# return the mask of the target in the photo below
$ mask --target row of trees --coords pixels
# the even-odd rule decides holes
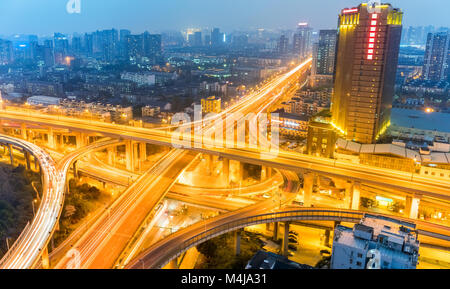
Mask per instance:
[[[41,188],[39,174],[26,170],[23,166],[15,167],[0,162],[0,256],[3,256],[7,250],[7,245],[6,238],[11,246],[15,240],[20,234],[28,222],[32,220],[33,214],[32,202],[37,196],[32,184],[34,183],[37,190]]]

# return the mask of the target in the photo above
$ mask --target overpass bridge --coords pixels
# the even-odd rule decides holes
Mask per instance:
[[[358,223],[364,217],[366,213],[358,211],[324,208],[305,208],[291,211],[285,211],[281,210],[269,213],[261,214],[243,214],[234,218],[229,218],[230,214],[223,215],[209,220],[203,224],[195,224],[168,237],[156,243],[146,250],[124,267],[127,269],[155,269],[163,267],[189,249],[220,235],[254,225],[281,222],[304,221],[328,221]],[[450,241],[450,228],[417,220],[412,220],[404,218],[394,218],[401,221],[415,224],[419,235],[426,236],[446,241]],[[369,213],[373,215],[388,218],[393,218],[392,216]],[[242,212],[249,209],[243,208]]]
[[[29,167],[29,155],[33,155],[39,163],[41,174],[43,190],[42,200],[36,213],[32,221],[26,227],[10,249],[0,261],[0,268],[5,269],[17,269],[30,268],[42,255],[44,266],[48,265],[48,255],[47,246],[58,223],[59,217],[61,213],[64,200],[64,183],[55,163],[45,151],[35,145],[22,140],[2,135],[0,135],[0,143],[8,146],[12,163],[12,146],[17,147],[24,151],[28,169]]]
[[[214,147],[218,143],[213,139],[203,138],[191,139],[190,135],[161,130],[132,127],[52,115],[45,115],[29,112],[1,110],[0,119],[7,119],[13,121],[35,123],[74,130],[86,133],[96,133],[101,132],[104,136],[131,141],[148,143],[172,147],[180,147],[184,149],[247,163],[302,172],[315,172],[326,176],[337,177],[357,182],[361,182],[395,189],[413,194],[426,195],[447,200],[450,200],[450,182],[416,174],[364,165],[284,151],[264,150],[260,148],[251,148],[247,145],[243,144],[239,147],[234,143],[225,147]]]

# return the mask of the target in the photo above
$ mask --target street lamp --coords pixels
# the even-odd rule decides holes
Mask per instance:
[[[37,199],[35,199],[32,201],[33,215],[33,216],[37,215],[35,213],[35,203],[37,203]]]

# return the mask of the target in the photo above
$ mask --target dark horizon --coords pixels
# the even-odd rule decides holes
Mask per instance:
[[[81,0],[81,14],[69,14],[66,10],[66,5],[69,0],[3,0],[0,4],[0,8],[3,13],[0,18],[0,35],[28,34],[51,35],[55,32],[70,33],[81,33],[113,28],[120,29],[128,29],[135,33],[139,33],[147,30],[151,32],[160,32],[170,30],[180,31],[189,28],[211,29],[218,26],[224,31],[228,32],[236,30],[250,30],[261,28],[274,30],[283,29],[294,29],[296,23],[305,21],[310,23],[315,30],[336,28],[337,17],[340,10],[347,7],[353,7],[364,1],[354,0],[318,0],[314,1],[306,0],[242,0],[238,1],[198,0],[185,1],[181,0],[156,0],[152,1],[142,0],[121,1],[101,0]],[[446,27],[450,26],[450,21],[446,15],[450,8],[450,2],[446,0],[429,0],[425,6],[421,0],[391,0],[390,2],[394,7],[402,9],[405,14],[404,19],[404,26],[425,26]]]

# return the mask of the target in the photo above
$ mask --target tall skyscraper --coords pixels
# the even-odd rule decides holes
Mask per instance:
[[[72,53],[77,54],[81,53],[82,49],[82,40],[80,36],[75,36],[72,38],[71,49]]]
[[[211,33],[211,45],[214,47],[220,46],[224,43],[223,38],[224,33],[221,33],[219,28],[214,28],[212,32]]]
[[[0,64],[4,65],[5,64],[11,64],[14,60],[14,58],[13,45],[11,41],[5,40],[0,39]]]
[[[450,34],[447,32],[441,32],[443,33],[428,34],[426,49],[423,68],[423,78],[426,80],[437,81],[446,80],[449,78],[450,62]]]
[[[367,144],[374,143],[390,124],[390,118],[401,36],[403,11],[393,7],[389,4],[378,5],[368,7],[368,4],[362,4],[355,8],[342,10],[339,16],[338,43],[335,75],[334,94],[332,102],[332,124],[348,139]]]
[[[281,35],[281,37],[279,39],[277,47],[278,54],[283,55],[287,54],[288,52],[288,44],[289,40],[288,39],[285,35]]]
[[[199,47],[203,46],[202,32],[200,31],[198,31],[194,33],[194,40],[193,38],[194,42],[193,45],[197,47]]]
[[[162,53],[162,39],[160,34],[150,34],[146,31],[143,35],[143,52],[145,57],[149,58],[152,63],[157,63]]]
[[[59,64],[63,64],[65,60],[65,58],[68,54],[69,44],[68,38],[63,34],[59,33],[55,33],[54,36],[54,50],[55,62]]]
[[[144,49],[143,40],[143,35],[128,35],[127,38],[126,46],[127,56],[128,60],[133,63],[137,63],[138,58],[142,57],[144,53],[143,54]]]
[[[84,42],[85,52],[88,56],[92,56],[93,54],[93,34],[87,34],[87,32],[84,36]]]
[[[54,65],[55,63],[54,52],[54,48],[53,41],[51,40],[45,40],[44,43],[44,48],[43,54],[44,52],[43,58],[44,56],[44,62],[45,66],[50,67]]]
[[[336,46],[337,36],[337,30],[320,30],[319,35],[319,41],[317,47],[317,52],[314,59],[314,65],[316,74],[325,75],[333,75],[334,71],[335,57]]]
[[[337,36],[337,30],[320,30],[319,35],[319,41],[313,44],[313,62],[310,81],[310,85],[313,86],[328,85],[332,84],[334,71],[336,50]]]
[[[309,27],[308,23],[299,23],[297,29],[297,30],[293,37],[293,53],[298,55],[299,57],[303,59],[309,56],[311,52],[311,45],[312,29],[313,28]]]

